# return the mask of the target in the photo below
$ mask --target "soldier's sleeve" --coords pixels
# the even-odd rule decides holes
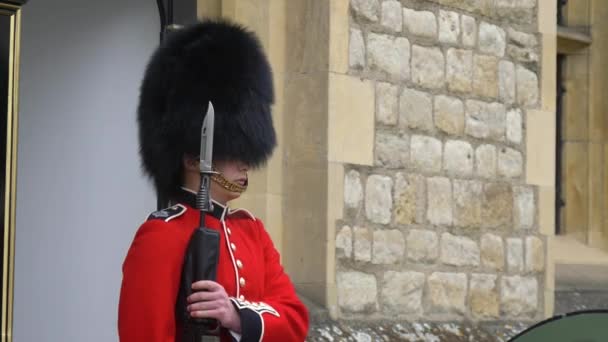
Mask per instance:
[[[178,290],[184,251],[184,243],[181,236],[175,232],[175,228],[161,220],[149,220],[143,224],[137,232],[123,264],[123,277],[120,296],[118,319],[118,329],[120,341],[125,342],[175,342],[176,335],[175,314],[175,302]]]
[[[271,239],[260,220],[257,219],[261,243],[263,249],[266,271],[264,277],[264,299],[259,302],[250,302],[232,298],[233,303],[239,309],[242,334],[240,342],[259,341],[271,342],[278,341],[304,341],[307,335],[309,324],[309,318],[308,311],[296,294],[294,286],[280,263],[280,257]]]

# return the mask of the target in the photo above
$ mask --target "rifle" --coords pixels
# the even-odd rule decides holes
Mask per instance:
[[[210,185],[211,175],[216,172],[212,169],[213,136],[214,128],[214,109],[210,101],[201,130],[201,140],[199,161],[201,178],[200,187],[196,197],[196,205],[200,212],[200,221],[199,226],[193,233],[190,239],[183,264],[180,288],[176,305],[176,313],[178,319],[184,327],[182,342],[200,342],[203,336],[215,336],[219,335],[220,326],[216,320],[210,319],[196,319],[191,317],[187,311],[187,297],[192,293],[191,284],[200,280],[216,280],[217,268],[219,256],[219,248],[220,236],[218,231],[205,227],[205,216],[213,210],[210,194]]]

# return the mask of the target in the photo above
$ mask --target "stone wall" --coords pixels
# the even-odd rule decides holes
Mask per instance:
[[[374,163],[373,167],[350,164],[344,167],[344,216],[336,228],[336,275],[339,317],[349,319],[406,319],[443,320],[464,319],[476,321],[522,319],[536,320],[543,317],[545,241],[538,231],[537,207],[538,199],[537,188],[525,183],[525,110],[539,107],[539,56],[541,47],[536,33],[536,0],[350,0],[349,74],[374,83],[376,109]]]

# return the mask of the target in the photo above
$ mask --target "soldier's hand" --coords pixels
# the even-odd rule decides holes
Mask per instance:
[[[195,292],[187,298],[188,304],[187,310],[193,318],[208,318],[215,319],[225,328],[237,333],[241,333],[241,324],[239,314],[230,300],[224,288],[216,282],[203,280],[192,284],[192,288]]]

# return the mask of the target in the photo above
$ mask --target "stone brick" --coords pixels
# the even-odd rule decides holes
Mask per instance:
[[[500,141],[504,140],[506,127],[506,110],[504,105],[496,102],[492,103],[483,102],[475,100],[466,100],[466,106],[465,133],[476,138],[485,139],[490,139]]]
[[[345,206],[348,208],[358,208],[360,205],[363,198],[363,190],[359,172],[354,170],[350,170],[345,176],[344,187],[344,196]]]
[[[410,47],[409,42],[406,38],[400,37],[393,37],[386,35],[371,33],[368,35],[367,54],[367,61],[370,68],[382,71],[390,77],[394,79],[403,80],[410,78],[410,67],[408,62],[410,58]]]
[[[473,160],[474,154],[472,146],[466,141],[450,140],[445,143],[444,160],[444,170],[453,175],[466,176],[471,175],[473,171]]]
[[[504,268],[504,259],[505,261],[503,242],[501,237],[491,234],[484,234],[481,238],[481,261],[483,266],[490,269],[497,271],[502,271]]]
[[[443,233],[441,237],[440,259],[445,265],[462,266],[480,266],[480,250],[478,244],[473,240],[467,237],[455,236],[449,233]]]
[[[466,47],[475,47],[476,42],[477,38],[477,26],[475,18],[466,15],[462,15],[461,18],[462,43]]]
[[[460,99],[441,95],[437,95],[434,100],[434,122],[438,129],[448,134],[455,135],[460,135],[464,133],[464,125],[465,121],[464,116],[464,105]]]
[[[368,179],[366,184],[365,209],[366,215],[369,220],[375,223],[387,224],[390,223],[392,207],[392,190],[393,182],[391,178],[385,176],[375,175],[371,175]]]
[[[460,25],[459,14],[455,12],[451,12],[440,10],[439,13],[439,36],[438,38],[440,42],[445,43],[449,43],[454,44],[458,43],[458,39],[460,32]]]
[[[473,62],[474,66],[472,88],[474,93],[478,96],[496,98],[498,95],[498,59],[492,56],[478,55],[474,55]]]
[[[453,180],[454,212],[454,225],[464,227],[478,227],[481,220],[481,207],[482,185],[479,181]]]
[[[506,238],[507,250],[507,268],[508,272],[514,273],[518,273],[523,272],[524,266],[524,254],[523,243],[520,238]]]
[[[371,251],[372,235],[369,230],[369,229],[361,227],[354,227],[354,257],[356,261],[367,262],[371,261]]]
[[[387,309],[388,313],[399,314],[413,314],[422,312],[422,297],[425,281],[425,274],[418,272],[403,272],[387,271],[384,275],[384,285],[382,289],[381,296],[383,306]]]
[[[378,15],[380,7],[378,0],[351,0],[351,5],[355,13],[360,16],[365,18],[375,23],[378,19]]]
[[[509,225],[512,221],[512,207],[513,203],[512,198],[512,191],[510,185],[503,183],[488,183],[484,185],[484,191],[482,205],[482,221],[486,226],[494,228],[501,226]]]
[[[398,168],[403,167],[409,162],[409,141],[407,136],[401,136],[389,133],[377,132],[375,139],[375,164],[381,166],[388,168]]]
[[[424,209],[426,197],[425,184],[425,180],[423,176],[413,174],[405,175],[402,173],[397,173],[395,179],[394,210],[394,214],[395,222],[399,224],[404,224],[423,223],[424,219]]]
[[[526,239],[525,264],[525,268],[527,272],[542,272],[544,269],[545,257],[545,253],[542,240],[537,237],[533,236],[527,236]]]
[[[516,70],[517,86],[517,102],[522,106],[528,107],[532,107],[536,105],[538,101],[539,92],[538,85],[538,80],[537,75],[533,72],[517,64]]]
[[[447,51],[446,59],[447,63],[446,72],[446,78],[448,89],[457,92],[468,92],[472,89],[473,69],[473,56],[472,51],[452,48]]]
[[[439,48],[435,47],[426,47],[415,45],[412,46],[412,60],[411,64],[412,74],[412,81],[421,87],[433,89],[441,88],[445,82],[445,75],[444,71],[445,67],[445,62],[443,54]]]
[[[342,310],[353,312],[375,311],[377,304],[377,283],[374,275],[353,271],[349,271],[347,272],[339,272],[337,276],[338,304]]]
[[[512,178],[521,176],[523,171],[523,158],[521,152],[510,148],[501,148],[498,154],[498,173],[500,176]]]
[[[442,153],[442,146],[441,141],[435,138],[426,136],[414,135],[411,139],[410,152],[411,150],[411,163],[413,167],[420,171],[433,172],[437,172],[441,171]]]
[[[398,101],[398,91],[397,87],[389,83],[381,82],[376,82],[376,101],[378,105],[376,110],[376,121],[382,124],[389,125],[394,125],[397,123]]]
[[[507,112],[506,121],[506,132],[507,140],[515,144],[520,144],[522,140],[522,113],[520,109],[513,109]]]
[[[530,25],[530,23],[536,15],[536,11],[534,11],[535,5],[536,7],[537,0],[495,0],[494,4],[495,8],[495,12],[499,17],[515,23]]]
[[[513,104],[515,101],[515,72],[514,65],[511,61],[501,60],[498,65],[499,91],[499,96],[500,100],[507,104]]]
[[[506,35],[505,31],[501,28],[495,25],[490,24],[486,22],[481,22],[479,26],[479,49],[482,53],[489,54],[499,57],[504,56],[506,45]]]
[[[526,48],[517,46],[513,44],[508,44],[506,50],[506,54],[511,58],[516,61],[523,63],[535,63],[539,61],[539,56],[535,48]]]
[[[394,230],[375,230],[373,234],[372,263],[375,264],[393,264],[398,263],[403,259],[405,252],[405,240],[402,233],[398,230],[392,229]]]
[[[428,293],[431,310],[441,313],[453,313],[464,314],[466,310],[465,298],[467,294],[467,276],[463,273],[453,273],[433,272],[428,278]]]
[[[532,315],[536,312],[538,305],[538,284],[536,279],[532,277],[510,276],[506,276],[502,278],[501,287],[501,306],[504,313],[512,317],[521,318],[520,315]]]
[[[437,37],[437,22],[435,16],[433,12],[427,11],[417,11],[407,8],[403,8],[403,21],[405,29],[412,35],[430,38],[434,38]]]
[[[535,35],[515,30],[511,27],[508,27],[507,30],[508,38],[510,42],[514,43],[519,46],[526,47],[534,47],[538,45],[538,41]]]
[[[507,55],[517,61],[525,63],[538,62],[539,60],[539,56],[537,51],[538,41],[535,35],[532,34],[514,30],[513,28],[509,27],[507,31],[509,43],[507,46]]]
[[[406,244],[407,246],[407,256],[409,260],[417,262],[432,262],[437,259],[439,252],[439,243],[437,234],[435,232],[422,230],[413,229],[408,232]]]
[[[432,98],[429,94],[412,89],[404,88],[401,94],[400,101],[400,117],[399,119],[401,127],[406,127],[428,131],[433,131],[432,102]]]
[[[381,7],[382,14],[381,23],[384,27],[395,32],[401,32],[403,24],[402,19],[402,11],[400,2],[395,0],[389,0],[387,1],[383,1]]]
[[[469,303],[473,317],[479,319],[495,319],[499,317],[499,300],[496,281],[497,277],[496,275],[482,274],[472,274],[470,280]]]
[[[489,0],[429,0],[429,1],[437,3],[441,5],[460,9],[469,12],[486,16],[489,16],[493,14],[493,9]]]
[[[350,30],[349,55],[349,66],[352,68],[363,68],[365,65],[365,48],[364,39],[361,30],[352,28]]]
[[[335,243],[336,249],[336,254],[338,258],[345,258],[350,259],[352,255],[353,244],[352,231],[350,227],[345,225],[341,229],[337,235]]]
[[[452,222],[452,192],[450,180],[447,178],[437,177],[427,178],[427,197],[428,201],[427,216],[428,221],[432,224],[439,225],[450,225]]]
[[[484,144],[486,145],[480,145],[476,150],[476,171],[477,175],[486,178],[493,178],[496,176],[497,162],[496,148],[492,145]]]
[[[536,209],[535,205],[534,194],[532,188],[520,186],[514,188],[514,225],[516,229],[529,229],[533,227],[534,223]]]

